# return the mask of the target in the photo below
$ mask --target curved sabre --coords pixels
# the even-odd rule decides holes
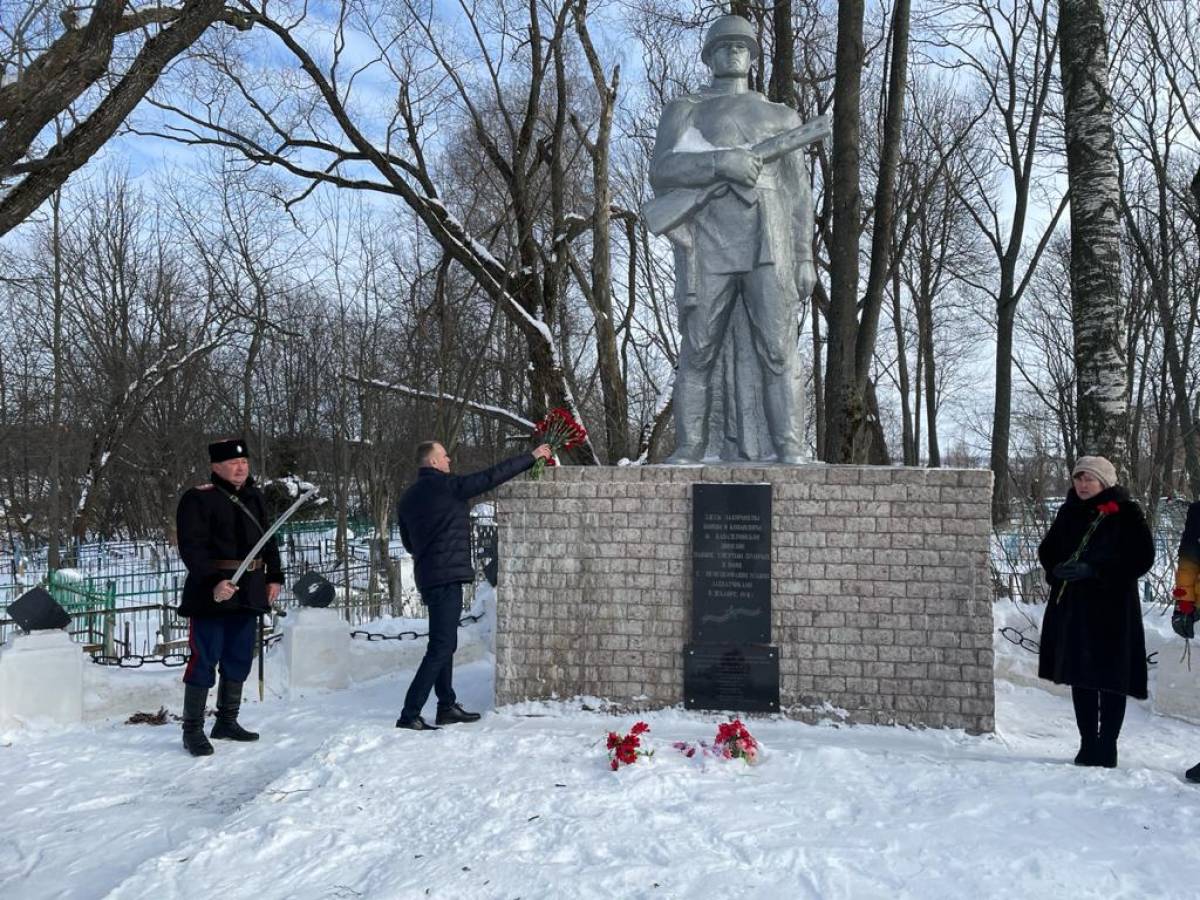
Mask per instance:
[[[262,548],[285,522],[298,510],[300,506],[318,492],[318,488],[313,487],[293,503],[270,527],[262,536],[242,562],[230,580],[236,585],[240,579]]]

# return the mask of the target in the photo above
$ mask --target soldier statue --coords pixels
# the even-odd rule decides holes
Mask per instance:
[[[813,201],[800,148],[829,135],[827,116],[803,124],[796,111],[748,88],[749,67],[760,51],[754,29],[745,18],[729,15],[716,19],[706,34],[701,57],[713,74],[710,85],[669,102],[661,116],[649,173],[655,197],[642,208],[648,228],[671,239],[675,257],[676,289],[681,345],[674,392],[676,448],[668,463],[695,463],[713,455],[794,464],[805,460],[798,351],[798,326],[801,307],[816,281],[812,253]]]

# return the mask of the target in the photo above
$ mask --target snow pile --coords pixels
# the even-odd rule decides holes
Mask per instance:
[[[351,689],[250,703],[242,719],[265,736],[258,744],[218,743],[216,756],[196,761],[181,751],[178,727],[105,725],[10,733],[0,745],[1,897],[144,898],[691,898],[705,896],[772,898],[1032,898],[1195,897],[1200,875],[1183,849],[1195,836],[1200,787],[1183,782],[1181,772],[1200,758],[1200,728],[1131,702],[1115,771],[1072,767],[1077,742],[1070,702],[1035,680],[1036,656],[997,635],[997,734],[799,723],[768,717],[745,720],[771,754],[758,765],[679,754],[671,742],[710,740],[722,716],[671,709],[643,713],[655,755],[611,772],[605,745],[607,731],[627,732],[636,718],[611,714],[599,698],[524,703],[492,711],[493,662],[489,655],[458,668],[455,685],[466,708],[489,710],[481,722],[422,734],[393,728],[413,666]],[[999,626],[1011,613],[998,603]]]

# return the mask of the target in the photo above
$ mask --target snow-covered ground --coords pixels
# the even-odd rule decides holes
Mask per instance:
[[[721,716],[671,709],[644,713],[655,755],[612,773],[603,746],[607,730],[627,730],[637,718],[605,714],[595,697],[495,708],[486,623],[463,636],[478,645],[455,679],[465,707],[487,710],[482,722],[423,734],[393,728],[415,655],[393,674],[348,690],[248,704],[242,720],[265,735],[258,744],[218,743],[216,756],[194,760],[180,748],[178,726],[128,726],[119,719],[63,730],[23,729],[0,735],[0,897],[9,898],[567,898],[1128,898],[1200,896],[1200,859],[1193,849],[1200,827],[1200,787],[1182,781],[1182,770],[1200,760],[1200,725],[1154,715],[1145,703],[1131,703],[1115,771],[1072,767],[1077,742],[1069,700],[1061,690],[1046,690],[1034,679],[1035,656],[998,637],[997,734],[825,724],[810,726],[767,717],[747,722],[766,749],[760,765],[682,757],[671,742],[711,740]],[[138,673],[132,677],[159,679],[168,695],[179,673]],[[1015,607],[999,604],[998,624],[1021,618]],[[1149,623],[1154,643],[1165,639],[1158,621]]]

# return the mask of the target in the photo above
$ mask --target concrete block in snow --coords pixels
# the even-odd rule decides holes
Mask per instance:
[[[64,724],[82,722],[84,657],[80,645],[72,642],[66,631],[56,629],[13,636],[0,651],[0,723],[10,724],[38,720]]]

